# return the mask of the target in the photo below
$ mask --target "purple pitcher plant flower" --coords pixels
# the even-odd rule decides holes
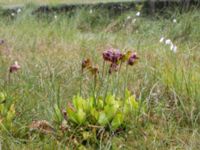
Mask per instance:
[[[91,60],[89,59],[84,59],[82,62],[82,70],[86,68],[89,68],[91,65]]]
[[[113,71],[117,71],[119,67],[119,64],[123,57],[123,55],[120,51],[120,50],[112,48],[109,49],[103,52],[103,57],[104,61],[107,61],[111,63],[109,70],[109,73],[112,73]]]
[[[127,63],[129,64],[127,65],[132,65],[130,66],[134,65],[137,60],[138,59],[139,59],[136,53],[132,53],[129,58]]]
[[[112,63],[118,63],[121,59],[123,55],[120,51],[120,50],[112,48],[109,49],[103,52],[103,59],[106,61],[108,61]]]
[[[115,71],[115,72],[119,70],[120,66],[123,62],[127,62],[127,64],[132,66],[136,61],[138,59],[137,54],[131,51],[128,51],[125,53],[120,52],[120,50],[112,48],[109,49],[103,52],[103,57],[104,61],[110,62],[111,64],[110,63],[109,73],[111,73]]]

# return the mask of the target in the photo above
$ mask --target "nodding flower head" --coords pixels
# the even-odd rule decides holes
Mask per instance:
[[[113,54],[112,63],[117,63],[122,59],[123,55],[119,50],[115,50],[114,52],[113,50]]]
[[[123,54],[117,49],[112,48],[103,52],[103,59],[106,61],[108,61],[112,63],[116,63],[120,61],[122,58]]]
[[[12,73],[18,71],[21,67],[16,60],[14,64],[10,66],[9,72]]]
[[[93,65],[91,60],[89,59],[84,59],[82,62],[82,73],[85,68],[87,70],[91,73],[93,73],[91,74],[96,76],[99,72],[99,70],[98,66],[95,66]]]
[[[128,61],[128,65],[132,65],[131,66],[135,64],[136,60],[139,59],[139,58],[136,53],[132,53],[129,58]]]
[[[82,70],[86,68],[92,67],[91,66],[91,60],[89,59],[84,59],[82,62]]]
[[[112,61],[113,53],[113,49],[112,48],[103,52],[103,59],[106,61]]]
[[[90,68],[90,73],[91,71],[92,75],[96,75],[95,76],[99,73],[99,69],[98,66],[94,66]]]

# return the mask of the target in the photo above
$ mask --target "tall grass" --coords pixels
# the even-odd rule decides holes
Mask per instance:
[[[52,14],[39,16],[30,14],[30,10],[23,10],[23,12],[14,17],[0,17],[0,38],[5,39],[5,44],[0,45],[0,91],[6,91],[10,98],[17,101],[16,107],[17,117],[14,122],[20,126],[14,134],[9,131],[0,133],[1,142],[3,145],[3,149],[33,149],[37,148],[42,149],[64,149],[65,142],[68,137],[59,141],[50,136],[39,137],[39,135],[28,139],[28,135],[23,133],[26,128],[33,120],[45,119],[51,122],[54,103],[59,102],[63,108],[79,91],[80,73],[82,59],[89,57],[93,59],[99,66],[102,66],[101,54],[106,48],[113,47],[125,50],[134,49],[139,54],[140,60],[138,64],[128,70],[129,79],[128,83],[128,87],[136,96],[139,101],[147,106],[147,111],[136,119],[129,117],[133,120],[127,131],[121,136],[116,136],[112,137],[105,143],[100,143],[98,148],[103,149],[192,149],[200,149],[199,139],[200,109],[200,52],[199,48],[200,30],[200,12],[196,10],[181,14],[177,12],[165,12],[173,15],[168,18],[163,17],[158,14],[156,17],[149,18],[144,15],[136,17],[135,12],[130,12],[113,17],[106,12],[97,11],[79,10],[74,15],[58,14]],[[8,70],[9,66],[16,60],[21,64],[21,70],[15,74],[12,75],[11,82],[7,84]],[[159,43],[161,35],[169,38],[177,45],[178,49],[177,53],[173,53],[166,44]],[[118,88],[123,87],[124,77],[119,78]],[[84,85],[83,93],[87,96],[88,85]],[[173,23],[174,17],[178,23]],[[90,80],[89,77],[84,80]],[[127,18],[130,15],[131,19]]]

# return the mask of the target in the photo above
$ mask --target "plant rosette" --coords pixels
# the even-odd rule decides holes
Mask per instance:
[[[100,98],[99,97],[96,101],[96,105],[94,102],[96,100],[92,97],[85,99],[80,96],[75,96],[72,101],[72,104],[68,104],[67,109],[66,107],[67,119],[66,121],[70,124],[77,126],[85,126],[89,125],[98,126],[114,131],[118,129],[122,126],[127,124],[128,116],[134,112],[138,111],[139,105],[137,101],[136,102],[135,96],[131,95],[129,91],[126,91],[126,95],[124,100],[121,100],[113,95],[108,95],[104,100]],[[56,107],[57,113],[58,111],[57,116],[59,116],[58,108]],[[60,117],[56,117],[60,120],[62,118]],[[61,112],[60,115],[62,115]]]

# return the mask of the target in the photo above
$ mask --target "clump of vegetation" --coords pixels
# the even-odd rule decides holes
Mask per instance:
[[[77,125],[97,125],[110,128],[111,130],[115,130],[119,128],[121,125],[125,125],[126,124],[125,120],[129,118],[125,118],[131,113],[138,110],[138,101],[137,103],[134,96],[132,96],[128,91],[124,100],[120,100],[115,97],[116,96],[110,95],[108,95],[103,101],[101,98],[95,101],[95,99],[94,98],[84,99],[82,97],[78,96],[74,97],[73,100],[73,106],[68,105],[67,109],[66,110],[68,119]]]
[[[125,86],[124,97],[120,98],[113,93],[107,93],[104,95],[98,95],[97,92],[101,87],[96,88],[98,83],[99,75],[103,80],[100,81],[101,86],[105,79],[104,75],[104,71],[111,75],[113,73],[120,71],[122,64],[126,62],[126,65],[133,65],[137,61],[138,57],[135,53],[130,51],[123,53],[116,49],[112,48],[103,52],[103,58],[104,62],[100,73],[99,68],[92,64],[92,60],[88,59],[83,60],[81,70],[82,76],[85,70],[89,71],[94,78],[93,83],[94,87],[93,88],[92,96],[88,98],[84,98],[78,95],[73,97],[72,102],[68,102],[68,105],[62,111],[57,104],[54,107],[54,111],[53,120],[59,125],[62,132],[66,134],[67,133],[69,134],[76,129],[77,130],[81,130],[82,136],[79,134],[78,138],[82,137],[86,142],[91,141],[91,138],[98,139],[98,133],[103,131],[109,136],[118,131],[122,131],[126,128],[127,124],[130,124],[129,117],[130,115],[134,115],[138,114],[139,110],[139,105],[135,98],[135,96],[130,93]],[[105,62],[107,61],[110,63],[107,71],[105,71]],[[84,135],[87,133],[88,136]],[[95,131],[92,130],[95,129]]]
[[[199,10],[191,10],[187,12],[171,11],[147,17],[142,11],[138,10],[125,13],[121,12],[113,18],[105,12],[90,10],[78,10],[72,14],[60,14],[56,12],[47,15],[33,14],[31,8],[25,8],[14,14],[10,12],[8,16],[0,17],[0,89],[2,91],[0,103],[0,141],[3,149],[66,149],[66,147],[70,149],[178,149],[199,149],[200,111],[200,85],[199,58],[200,16]],[[138,56],[132,48],[137,50]],[[121,50],[118,50],[111,47],[116,47]]]
[[[5,92],[0,92],[0,130],[4,130],[5,131],[10,130],[12,131],[14,127],[13,121],[16,116],[15,108],[15,104],[9,101],[11,100],[7,99],[7,96]]]
[[[69,102],[66,108],[61,111],[57,105],[54,106],[54,121],[59,125],[59,129],[62,133],[62,135],[66,135],[70,136],[73,135],[72,143],[76,141],[75,145],[85,147],[86,143],[99,144],[99,141],[106,142],[107,139],[114,135],[125,132],[127,126],[130,122],[129,117],[138,115],[139,109],[139,105],[134,96],[128,91],[126,91],[125,99],[121,100],[113,95],[107,95],[104,101],[101,97],[95,102],[95,99],[92,97],[85,99],[79,96],[75,96],[72,101],[72,104]],[[75,129],[77,131],[74,133]]]

